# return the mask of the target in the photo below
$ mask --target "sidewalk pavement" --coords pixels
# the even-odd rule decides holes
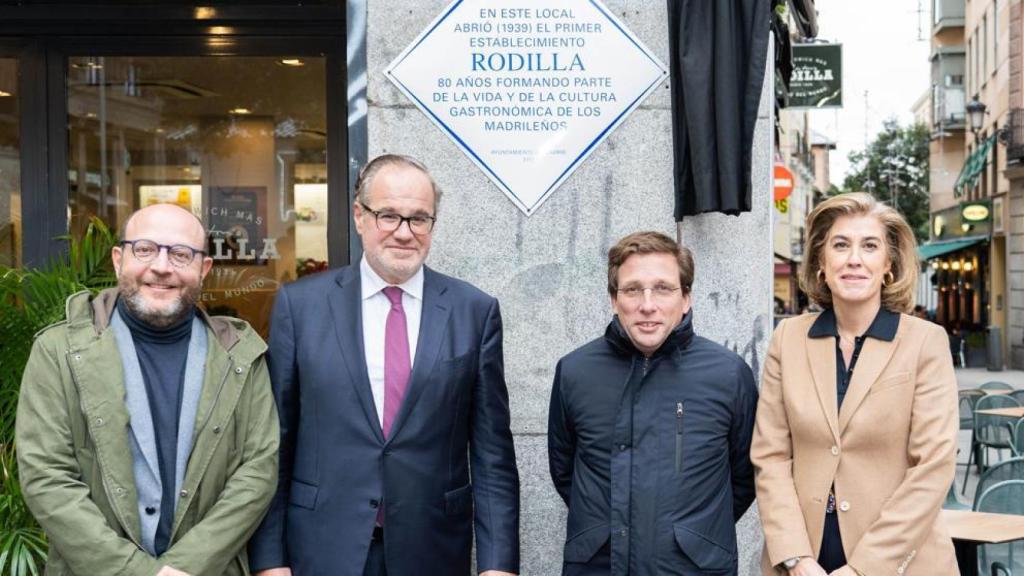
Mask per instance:
[[[991,381],[1000,381],[1011,385],[1015,388],[1024,389],[1024,370],[1015,370],[989,371],[984,368],[956,368],[955,371],[958,384],[960,389],[965,389],[976,388],[983,383]]]

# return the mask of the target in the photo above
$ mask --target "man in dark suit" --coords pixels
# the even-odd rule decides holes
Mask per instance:
[[[425,268],[440,192],[423,164],[405,156],[385,155],[368,162],[359,175],[353,212],[365,253],[360,264],[321,274],[285,286],[278,294],[272,315],[269,358],[273,386],[281,421],[281,457],[278,489],[269,513],[250,544],[250,566],[257,576],[469,575],[474,525],[478,570],[488,576],[515,574],[519,566],[519,487],[503,370],[502,329],[498,302],[469,284]]]

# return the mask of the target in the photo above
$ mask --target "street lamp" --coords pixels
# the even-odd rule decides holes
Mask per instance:
[[[984,122],[984,116],[987,110],[987,106],[976,98],[975,98],[965,106],[968,117],[970,129],[976,138],[978,132],[980,131]]]

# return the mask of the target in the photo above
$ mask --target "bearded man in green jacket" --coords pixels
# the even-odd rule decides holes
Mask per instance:
[[[248,574],[245,545],[266,511],[276,486],[279,430],[264,354],[267,346],[244,320],[208,316],[196,304],[212,261],[203,249],[206,233],[202,223],[187,210],[166,204],[147,207],[129,217],[112,255],[119,286],[94,296],[84,291],[68,298],[65,320],[42,331],[36,338],[23,378],[16,422],[16,438],[23,497],[50,540],[46,575],[109,576],[209,576]]]

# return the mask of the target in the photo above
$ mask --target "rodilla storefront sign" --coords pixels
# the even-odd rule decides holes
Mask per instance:
[[[667,68],[598,0],[454,0],[388,67],[385,74],[423,112],[527,215],[531,214],[558,188],[600,143],[667,77]]]
[[[790,84],[788,108],[842,108],[842,46],[838,44],[794,44],[792,48],[793,69]]]

